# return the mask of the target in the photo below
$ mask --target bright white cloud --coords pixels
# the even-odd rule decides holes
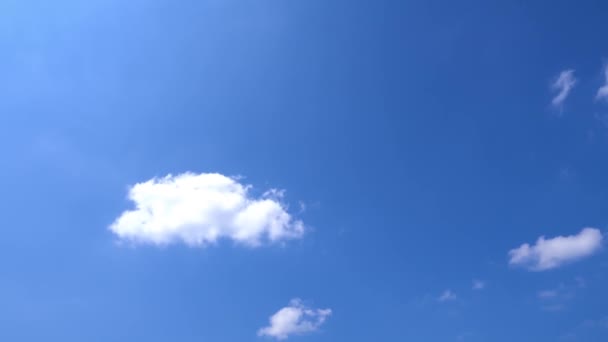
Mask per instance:
[[[450,289],[446,290],[439,296],[437,300],[440,302],[443,302],[455,300],[457,297],[455,293],[454,294]]]
[[[512,265],[521,266],[534,271],[542,271],[558,267],[564,264],[578,260],[591,255],[598,251],[602,245],[603,236],[599,229],[592,228],[585,228],[579,234],[568,236],[559,236],[554,238],[546,239],[543,235],[538,239],[535,245],[523,244],[519,247],[509,251],[510,258],[509,263]]]
[[[562,71],[559,75],[551,85],[552,89],[557,92],[557,93],[552,100],[552,105],[555,107],[561,107],[563,103],[566,99],[575,85],[577,81],[574,75],[574,70],[571,69]]]
[[[275,338],[282,341],[292,335],[299,335],[317,331],[320,327],[332,313],[332,309],[315,309],[309,308],[303,305],[300,299],[293,299],[288,306],[281,309],[269,318],[270,325],[266,327],[262,328],[258,331],[258,336],[265,336]]]
[[[473,280],[473,284],[472,288],[475,290],[481,290],[485,288],[486,284],[484,281],[480,280]]]
[[[250,186],[241,184],[236,179],[215,173],[185,173],[175,176],[169,175],[163,178],[155,178],[131,187],[128,195],[129,199],[134,202],[135,208],[122,213],[109,228],[122,240],[159,245],[182,242],[190,246],[205,246],[221,239],[227,239],[249,246],[258,246],[265,242],[278,242],[302,237],[305,230],[303,223],[290,215],[281,200],[284,192],[276,190],[270,190],[257,199],[250,195]]]
[[[608,101],[608,63],[604,68],[604,85],[599,88],[595,98],[598,100],[604,100]]]

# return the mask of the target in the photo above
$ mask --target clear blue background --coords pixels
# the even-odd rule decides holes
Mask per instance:
[[[335,312],[319,333],[294,339],[305,341],[558,341],[566,339],[590,342],[608,340],[608,328],[584,322],[608,316],[608,258],[605,253],[553,271],[536,273],[509,268],[506,252],[541,235],[573,234],[588,226],[604,229],[608,220],[608,129],[600,119],[608,114],[608,107],[592,100],[603,80],[601,69],[608,56],[608,3],[604,1],[571,1],[207,0],[203,1],[119,0],[3,0],[0,4],[0,206],[2,213],[0,248],[0,339],[8,341],[257,341],[256,332],[273,313],[295,296]],[[304,239],[281,246],[253,249],[234,247],[229,241],[205,250],[176,246],[166,248],[118,246],[107,226],[130,205],[125,198],[128,185],[156,176],[187,171],[241,175],[260,192],[272,187],[285,188],[293,212],[302,200],[308,209],[300,216],[313,230]],[[566,68],[575,68],[579,82],[561,112],[550,108],[550,80]],[[538,299],[538,291],[557,288],[568,294],[549,302]],[[441,304],[435,299],[448,288],[458,295],[458,300]],[[471,290],[474,277],[488,282],[485,291]],[[585,286],[577,286],[576,277],[584,278]]]

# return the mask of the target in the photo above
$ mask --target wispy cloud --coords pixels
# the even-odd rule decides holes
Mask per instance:
[[[540,303],[541,309],[545,311],[560,311],[568,309],[569,304],[578,294],[582,289],[579,281],[581,277],[576,277],[570,281],[564,282],[555,287],[542,290],[536,293]]]
[[[594,334],[599,333],[604,334],[608,328],[608,316],[595,319],[588,319],[584,321],[569,332],[562,335],[560,339],[566,341],[585,341],[590,339],[589,334]]]
[[[604,317],[602,317],[598,319],[592,320],[587,320],[581,325],[588,328],[601,328],[608,329],[608,316]]]
[[[163,178],[149,180],[132,186],[129,191],[129,199],[135,203],[135,209],[123,212],[109,228],[115,234],[122,240],[157,245],[163,245],[179,242],[192,246],[205,246],[216,242],[221,239],[227,239],[246,245],[255,247],[265,242],[278,242],[302,237],[305,230],[302,222],[294,219],[287,211],[286,206],[281,202],[283,191],[271,190],[257,198],[250,195],[250,186],[241,184],[236,179],[215,173],[185,173],[175,176],[169,175]]]
[[[439,302],[443,302],[452,301],[457,299],[457,297],[455,293],[448,289],[443,292],[442,293],[437,299]]]
[[[604,67],[604,85],[601,86],[598,90],[596,95],[596,99],[599,100],[603,100],[608,101],[608,62]]]
[[[585,288],[587,283],[586,284],[586,280],[582,277],[579,276],[575,277],[575,280],[577,287],[581,288]]]
[[[486,283],[485,282],[481,280],[476,279],[472,281],[474,282],[473,283],[472,288],[474,290],[482,290],[486,287]]]
[[[543,290],[538,293],[538,297],[542,299],[546,299],[553,298],[557,297],[559,295],[559,291],[557,290]]]
[[[457,334],[456,340],[459,341],[466,341],[472,339],[474,339],[477,335],[476,333],[472,332],[464,332],[458,335]]]
[[[569,69],[563,71],[559,74],[551,85],[551,89],[557,93],[553,98],[551,102],[554,107],[561,108],[564,102],[567,98],[577,82],[576,78],[575,78],[573,69]]]
[[[287,339],[290,335],[299,335],[317,331],[320,327],[332,313],[332,309],[315,309],[309,308],[302,304],[301,299],[293,299],[288,306],[281,309],[269,318],[270,325],[266,327],[262,328],[258,331],[258,336],[266,336],[281,340]]]
[[[540,308],[544,311],[553,312],[559,312],[564,310],[565,309],[564,305],[560,304],[548,304],[550,305],[545,305]]]
[[[526,243],[517,248],[513,249],[508,253],[510,258],[509,263],[516,266],[521,266],[530,270],[537,271],[542,271],[559,267],[567,263],[572,262],[590,256],[599,250],[602,245],[603,236],[599,229],[591,228],[585,228],[579,234],[568,236],[559,236],[554,238],[546,239],[543,235],[538,239],[535,245],[530,245]]]

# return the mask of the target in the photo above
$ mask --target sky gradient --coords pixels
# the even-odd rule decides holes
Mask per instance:
[[[3,218],[0,255],[0,339],[8,341],[133,341],[234,342],[257,341],[538,341],[606,341],[608,337],[608,257],[604,249],[608,224],[608,3],[604,1],[465,1],[225,0],[89,0],[5,0],[0,3],[0,181]]]

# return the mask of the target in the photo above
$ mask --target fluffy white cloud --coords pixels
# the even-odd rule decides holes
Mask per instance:
[[[604,85],[599,88],[595,98],[598,100],[603,100],[601,99],[608,101],[608,65],[607,63],[604,69]]]
[[[475,290],[480,290],[484,289],[486,285],[484,281],[478,280],[473,280],[473,284],[472,288]]]
[[[574,70],[571,69],[562,71],[559,75],[551,85],[551,88],[555,91],[557,91],[557,93],[552,100],[552,105],[556,107],[560,107],[566,99],[575,85],[577,81],[574,75]]]
[[[278,242],[290,239],[300,238],[306,229],[301,221],[293,219],[281,201],[283,191],[270,190],[257,199],[250,195],[250,186],[239,183],[236,179],[215,173],[185,173],[177,176],[169,175],[163,178],[156,178],[130,187],[128,198],[134,202],[135,208],[122,213],[109,228],[122,240],[159,245],[181,242],[191,246],[204,246],[222,239],[228,239],[250,246],[257,246],[265,242]]]
[[[258,331],[258,336],[266,336],[282,340],[286,339],[291,335],[299,335],[312,332],[317,331],[320,327],[332,313],[332,309],[315,309],[309,308],[303,305],[300,299],[293,299],[288,306],[281,309],[269,318],[270,325],[266,327],[262,328]]]
[[[559,267],[566,263],[578,260],[591,255],[599,250],[602,245],[603,236],[599,229],[591,228],[585,228],[579,234],[568,236],[559,236],[554,238],[546,239],[543,235],[538,239],[535,245],[523,244],[519,247],[509,251],[510,261],[508,262],[512,265],[522,266],[528,269],[536,271],[541,271]]]
[[[450,289],[446,290],[439,296],[437,300],[441,302],[451,301],[456,299],[457,297],[455,293],[454,294]]]

